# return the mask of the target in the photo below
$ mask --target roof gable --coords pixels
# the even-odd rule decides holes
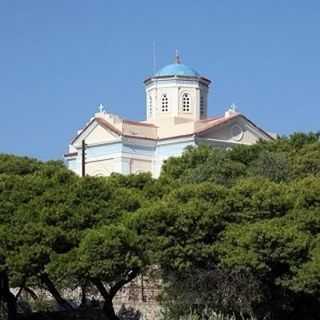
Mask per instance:
[[[103,118],[97,117],[93,118],[79,133],[70,143],[76,148],[80,147],[82,140],[86,140],[87,144],[98,144],[118,140],[120,136],[156,141],[170,139],[177,137],[194,135],[201,138],[214,139],[232,143],[237,143],[252,144],[261,139],[266,140],[274,139],[266,132],[257,126],[251,121],[243,115],[239,113],[234,113],[227,116],[219,116],[202,120],[196,121],[192,130],[183,134],[178,134],[159,139],[158,134],[158,127],[153,124],[126,120],[122,120],[116,127],[108,121]]]
[[[257,126],[247,118],[241,114],[237,113],[228,117],[215,118],[211,121],[207,121],[206,125],[196,131],[197,136],[210,139],[221,140],[232,143],[251,144],[255,143],[261,139],[266,140],[272,140],[273,138],[267,133],[263,130]]]
[[[87,124],[71,142],[75,146],[80,145],[81,141],[86,139],[86,143],[91,144],[99,143],[104,142],[109,142],[116,139],[121,135],[121,131],[111,125],[106,121],[102,119],[98,118],[94,118]]]

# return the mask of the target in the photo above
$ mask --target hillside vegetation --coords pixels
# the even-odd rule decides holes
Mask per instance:
[[[64,294],[66,288],[81,288],[81,299],[77,303],[83,307],[89,305],[89,292],[96,289],[103,299],[102,311],[107,319],[117,319],[113,306],[113,298],[126,284],[156,265],[163,281],[163,291],[161,297],[165,319],[179,319],[192,315],[193,319],[214,312],[239,318],[272,319],[319,319],[320,295],[320,144],[318,134],[296,134],[271,142],[261,142],[253,146],[237,146],[227,151],[204,146],[189,149],[180,157],[168,159],[159,179],[153,179],[147,174],[125,176],[115,175],[108,177],[78,177],[64,167],[63,163],[52,161],[44,163],[36,160],[0,154],[0,299],[10,319],[15,319],[17,306],[20,313],[40,311],[36,289],[44,289],[54,298],[59,309],[71,313],[77,308],[76,303],[68,300]],[[30,297],[27,310],[22,308],[22,298],[27,291]],[[9,287],[18,288],[15,296],[9,291]]]

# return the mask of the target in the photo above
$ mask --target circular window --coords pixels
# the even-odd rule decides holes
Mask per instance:
[[[232,125],[231,131],[231,135],[233,140],[238,141],[242,140],[244,133],[242,128],[238,125],[234,125],[233,127]]]

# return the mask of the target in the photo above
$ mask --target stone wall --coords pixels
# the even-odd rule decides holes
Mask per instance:
[[[146,276],[140,276],[128,284],[118,292],[113,301],[116,312],[124,313],[127,312],[134,314],[140,315],[140,317],[134,317],[134,319],[147,320],[159,320],[161,311],[159,303],[160,287],[161,281],[154,276],[150,275]],[[47,290],[41,289],[33,289],[37,297],[35,301],[31,294],[23,290],[21,297],[22,301],[27,301],[32,305],[37,304],[41,304],[44,306],[48,306],[48,310],[58,311],[56,304],[52,297]],[[74,304],[74,306],[79,306],[81,302],[81,288],[63,290],[63,296]],[[97,305],[103,302],[103,300],[97,290],[93,287],[88,290],[87,295],[88,300],[92,302],[97,301],[92,305]],[[41,319],[42,315],[44,319],[54,317],[54,311],[47,314],[42,312],[34,315],[33,319]],[[12,289],[12,291],[15,295],[19,289]],[[65,314],[66,319],[70,316]],[[20,312],[24,312],[26,310],[20,310]],[[99,313],[96,309],[95,313]],[[128,319],[132,319],[129,316]]]
[[[161,311],[159,303],[160,285],[160,281],[150,276],[140,276],[129,284],[118,293],[114,300],[114,304],[117,311],[119,311],[121,307],[128,309],[132,308],[132,309],[140,312],[142,316],[141,315],[141,319],[146,320],[155,320],[159,319]]]

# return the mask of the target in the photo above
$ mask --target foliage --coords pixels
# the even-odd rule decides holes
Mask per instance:
[[[211,309],[204,309],[204,310],[201,314],[191,311],[190,311],[186,314],[177,318],[174,316],[173,318],[171,312],[167,310],[164,311],[162,316],[164,320],[170,320],[174,319],[183,320],[235,320],[239,319],[234,315],[230,315],[221,313],[222,312],[217,312]],[[240,320],[255,320],[257,319],[253,316],[248,317],[242,316],[241,316]]]
[[[225,313],[236,319],[254,317],[258,319],[317,319],[320,301],[320,146],[318,134],[297,134],[269,142],[260,142],[253,146],[236,146],[229,151],[202,145],[197,148],[188,148],[181,157],[171,158],[166,161],[159,179],[154,179],[148,174],[123,176],[115,174],[107,178],[89,177],[80,178],[65,168],[62,163],[53,161],[46,162],[8,155],[0,155],[0,273],[9,277],[10,284],[24,290],[39,288],[49,291],[62,309],[69,310],[73,307],[63,296],[63,289],[80,287],[83,293],[82,302],[86,303],[86,291],[94,287],[104,299],[104,311],[109,319],[117,319],[111,302],[117,292],[151,265],[156,265],[162,277],[163,289],[162,300],[171,319],[202,317],[206,311],[206,319],[222,319]]]
[[[55,162],[43,163],[37,161],[17,158],[13,164],[3,164],[4,171],[0,176],[0,254],[5,258],[3,268],[9,270],[11,286],[24,288],[37,287],[48,289],[62,308],[70,310],[71,306],[61,295],[60,289],[99,284],[99,288],[108,292],[103,283],[108,283],[114,294],[126,283],[131,280],[141,272],[147,259],[142,255],[142,249],[133,230],[129,230],[125,225],[126,216],[135,211],[148,201],[144,196],[143,191],[148,184],[151,189],[153,181],[149,175],[133,176],[128,177],[114,176],[109,179],[88,177],[80,178],[74,175],[63,166]],[[118,263],[114,264],[116,258]]]

